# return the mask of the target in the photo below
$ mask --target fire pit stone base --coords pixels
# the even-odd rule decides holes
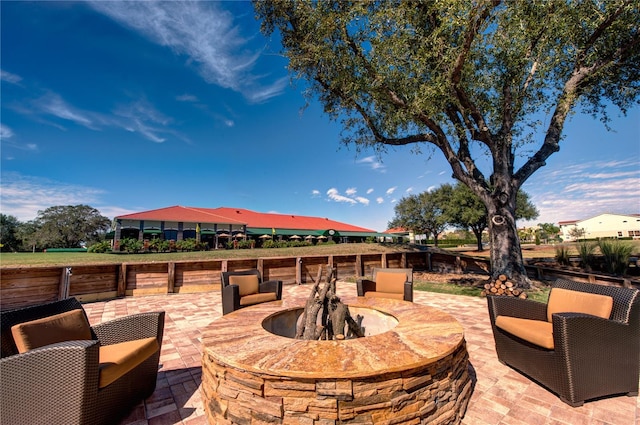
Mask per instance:
[[[472,394],[472,382],[469,372],[469,360],[462,327],[453,317],[437,309],[403,301],[359,298],[350,300],[349,304],[363,308],[370,308],[395,317],[399,324],[386,332],[368,337],[342,341],[310,341],[296,340],[268,332],[262,324],[281,312],[299,307],[304,300],[283,300],[242,309],[217,319],[208,326],[203,337],[202,388],[203,402],[209,424],[283,424],[319,425],[338,424],[426,424],[451,425],[460,423]]]

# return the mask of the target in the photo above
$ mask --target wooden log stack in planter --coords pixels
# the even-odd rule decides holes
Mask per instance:
[[[516,297],[520,298],[525,299],[527,298],[527,294],[516,286],[513,282],[509,281],[507,276],[502,274],[498,276],[496,280],[485,284],[481,294],[482,296],[491,295],[496,295]]]

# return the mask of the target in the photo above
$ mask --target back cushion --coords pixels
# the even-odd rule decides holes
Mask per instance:
[[[76,340],[92,340],[90,326],[82,310],[76,309],[70,311],[39,319],[14,325],[11,329],[14,340],[20,354],[36,348],[60,342]]]
[[[547,310],[547,318],[550,323],[552,320],[552,314],[556,313],[567,312],[584,313],[608,319],[611,314],[613,303],[613,298],[609,296],[589,293],[558,288],[553,288],[550,293]]]
[[[399,293],[404,293],[404,284],[407,280],[407,277],[405,273],[385,272],[376,272],[376,292]]]
[[[257,275],[230,275],[229,278],[229,284],[239,286],[239,294],[241,297],[246,295],[258,293],[259,288],[259,284]]]

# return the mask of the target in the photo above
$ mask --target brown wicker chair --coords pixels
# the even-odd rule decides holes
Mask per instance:
[[[640,290],[582,283],[558,279],[552,287],[607,296],[613,299],[610,315],[607,319],[584,313],[559,312],[552,314],[551,323],[552,335],[548,337],[551,348],[546,348],[518,337],[496,325],[497,316],[526,319],[544,322],[549,322],[547,315],[547,304],[525,299],[500,296],[488,296],[488,308],[498,357],[501,362],[517,370],[557,394],[562,401],[574,407],[580,406],[587,400],[614,395],[624,394],[637,397],[640,371]]]
[[[373,297],[394,298],[411,302],[413,301],[413,270],[410,268],[373,268],[372,273],[372,279],[362,278],[357,280],[357,295],[361,297]],[[405,276],[403,281],[402,279],[398,282],[390,282],[386,285],[379,281],[381,276],[388,276],[387,273],[401,274]]]
[[[222,298],[223,316],[244,307],[264,302],[268,302],[282,299],[282,288],[283,282],[278,280],[267,281],[263,282],[259,270],[255,269],[249,269],[251,270],[224,272],[221,273],[222,289]],[[247,290],[251,285],[246,286],[239,281],[254,277],[257,279],[257,287]]]
[[[144,313],[132,315],[96,325],[90,328],[91,339],[55,343],[19,353],[10,328],[15,325],[79,309],[86,318],[82,305],[74,298],[0,313],[1,350],[0,369],[2,388],[0,399],[0,424],[100,424],[117,423],[138,403],[152,394],[155,390],[164,324],[164,312]],[[156,338],[158,349],[141,363],[114,381],[100,388],[100,372],[99,355],[100,347],[145,338]]]

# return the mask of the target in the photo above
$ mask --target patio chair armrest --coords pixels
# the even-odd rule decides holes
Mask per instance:
[[[606,358],[624,356],[637,359],[640,352],[640,340],[636,335],[636,331],[628,324],[583,313],[564,313],[554,313],[552,317],[554,340],[555,346],[570,350],[574,350],[581,356],[585,356],[596,350],[603,350]]]
[[[164,327],[165,312],[159,311],[157,312],[151,312],[134,314],[102,323],[92,326],[92,329],[102,345],[108,345],[151,337],[155,337],[160,345],[162,344],[163,331]]]
[[[500,315],[527,319],[547,321],[547,304],[527,299],[523,299],[512,297],[503,296],[487,295],[487,299],[491,324],[494,325],[496,317]]]
[[[239,286],[237,285],[228,284],[222,288],[222,303],[223,315],[230,313],[240,308],[240,303]]]
[[[364,296],[365,293],[371,291],[375,291],[376,287],[376,283],[375,282],[371,280],[366,278],[363,278],[357,281],[357,296]]]
[[[62,417],[66,423],[87,423],[91,421],[89,407],[95,404],[97,399],[99,376],[99,340],[83,340],[57,343],[34,349],[22,354],[18,354],[0,359],[0,375],[2,379],[2,391],[0,391],[0,410],[3,423],[12,424],[43,423],[58,423]]]
[[[281,301],[282,297],[282,288],[283,282],[279,280],[272,280],[270,281],[265,281],[259,285],[259,292],[262,293],[272,292],[276,293],[276,299]]]
[[[403,299],[406,301],[413,302],[413,282],[406,281],[404,284],[404,294]]]

